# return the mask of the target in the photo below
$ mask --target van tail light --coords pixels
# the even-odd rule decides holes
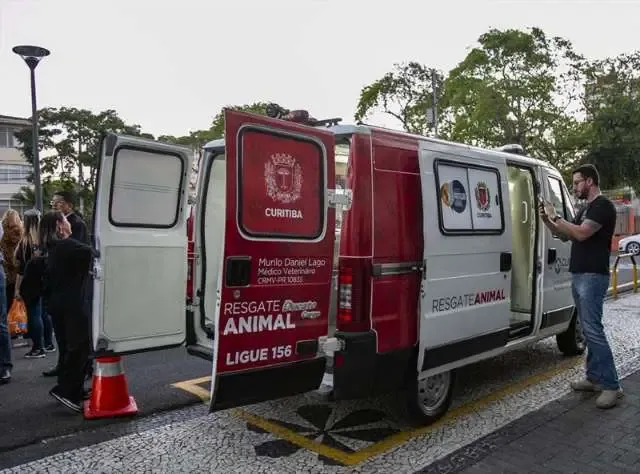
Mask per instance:
[[[187,267],[187,277],[186,294],[187,302],[191,303],[193,301],[194,291],[194,267],[195,255],[194,251],[195,247],[194,242],[194,213],[192,207],[191,213],[187,220]]]
[[[353,277],[352,268],[344,268],[339,275],[339,296],[338,319],[338,325],[351,323],[353,321],[352,306],[352,297]]]
[[[369,300],[366,286],[369,276],[365,266],[366,259],[344,259],[339,265],[338,288],[338,306],[336,326],[338,331],[345,332],[365,332],[370,329],[369,310]]]

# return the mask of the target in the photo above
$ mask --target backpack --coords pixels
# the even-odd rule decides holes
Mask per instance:
[[[46,262],[47,260],[45,256],[33,256],[28,262],[25,267],[24,273],[20,285],[20,295],[24,301],[28,302],[37,300],[44,297],[46,292],[46,280],[45,276],[46,270]]]

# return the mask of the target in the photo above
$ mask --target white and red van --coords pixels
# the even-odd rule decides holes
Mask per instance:
[[[322,381],[328,357],[333,357],[333,392],[336,399],[361,397],[406,388],[410,405],[423,423],[435,420],[449,409],[456,369],[554,335],[563,354],[584,352],[584,344],[572,300],[568,267],[570,244],[551,235],[538,217],[536,201],[538,194],[553,202],[568,219],[574,212],[569,194],[558,171],[545,162],[503,150],[487,150],[365,125],[340,125],[336,120],[314,121],[301,112],[270,117],[225,110],[225,139],[207,144],[199,166],[197,196],[188,219],[187,195],[192,156],[187,148],[126,136],[108,135],[103,139],[94,222],[98,250],[93,317],[93,341],[96,354],[125,354],[185,345],[189,353],[212,360],[211,410],[216,410],[283,397],[316,389]],[[341,230],[336,232],[337,213],[341,218]]]

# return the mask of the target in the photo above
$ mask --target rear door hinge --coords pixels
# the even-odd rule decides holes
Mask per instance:
[[[200,303],[200,299],[197,297],[193,297],[187,304],[187,310],[191,311],[195,311],[196,308],[199,307]]]
[[[341,339],[334,337],[323,336],[318,339],[319,347],[319,352],[323,353],[327,355],[331,355],[336,352],[344,350],[345,346],[345,341]]]

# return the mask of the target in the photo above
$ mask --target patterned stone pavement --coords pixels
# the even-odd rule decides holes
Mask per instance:
[[[469,367],[461,372],[455,401],[448,415],[441,421],[428,427],[413,428],[404,413],[401,393],[364,401],[330,402],[319,392],[208,415],[204,405],[148,419],[135,420],[125,425],[120,436],[102,442],[99,433],[89,430],[66,440],[50,440],[48,451],[39,446],[2,454],[0,462],[6,473],[58,472],[73,473],[173,472],[276,473],[302,472],[319,473],[356,472],[368,473],[457,472],[539,472],[590,472],[588,463],[577,469],[575,462],[601,448],[608,470],[600,468],[600,472],[621,472],[634,466],[638,431],[615,429],[626,420],[635,429],[638,415],[637,378],[628,378],[627,394],[619,408],[602,413],[593,408],[593,399],[586,400],[575,394],[569,394],[568,381],[581,377],[583,358],[562,358],[551,338],[528,350],[521,350]],[[640,337],[640,295],[631,295],[606,303],[605,322],[621,375],[627,376],[640,369],[639,345]],[[198,386],[206,394],[207,382],[203,379]],[[534,467],[545,462],[545,468]]]

